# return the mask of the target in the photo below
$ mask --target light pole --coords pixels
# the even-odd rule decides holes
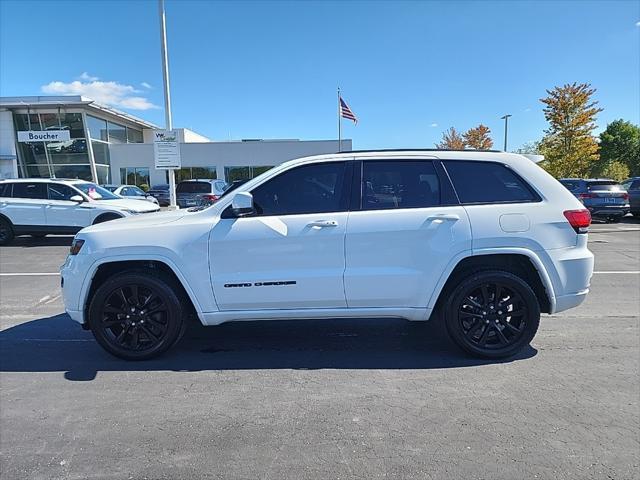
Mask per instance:
[[[504,119],[505,123],[504,130],[504,150],[502,151],[506,152],[507,150],[507,145],[508,125],[508,119],[513,115],[509,114],[507,114],[500,118]]]
[[[165,128],[172,131],[172,121],[170,95],[169,78],[168,53],[166,43],[166,25],[164,5],[164,0],[158,0],[161,34],[161,47],[163,74],[164,97],[165,119]],[[168,170],[169,184],[170,204],[169,209],[176,210],[175,172],[174,168]]]

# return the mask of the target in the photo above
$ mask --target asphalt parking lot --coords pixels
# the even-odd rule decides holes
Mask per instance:
[[[515,479],[519,478],[616,479],[638,478],[640,467],[640,326],[640,222],[627,218],[622,224],[596,224],[591,228],[590,247],[596,256],[596,270],[587,302],[575,310],[544,318],[533,345],[517,358],[502,362],[477,361],[458,352],[434,323],[422,331],[400,320],[239,323],[191,330],[179,346],[158,360],[128,364],[111,357],[63,313],[57,271],[67,253],[70,237],[20,238],[14,245],[0,248],[0,477],[4,479],[55,479],[326,478]]]

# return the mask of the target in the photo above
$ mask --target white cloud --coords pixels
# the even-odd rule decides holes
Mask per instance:
[[[113,81],[100,81],[84,72],[80,77],[88,81],[81,81],[78,80],[67,83],[59,81],[53,81],[48,84],[41,86],[42,92],[50,94],[67,95],[80,95],[88,97],[100,103],[131,110],[146,110],[160,108],[144,97],[136,94],[141,92],[130,85],[123,84]]]
[[[152,89],[152,87],[149,83],[145,82],[141,82],[140,85],[145,88],[148,89]]]
[[[438,124],[434,122],[435,123],[431,123],[430,126],[431,127],[438,127]]]
[[[636,22],[635,26],[638,27],[640,27],[640,21]]]
[[[531,108],[526,108],[525,107],[524,112],[530,112],[531,110]]]
[[[89,75],[88,72],[83,72],[78,78],[81,80],[92,82],[97,80],[100,78],[93,76]]]

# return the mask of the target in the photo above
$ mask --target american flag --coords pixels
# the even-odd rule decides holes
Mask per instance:
[[[340,115],[344,118],[354,121],[357,124],[358,121],[355,115],[351,110],[344,100],[340,97]]]

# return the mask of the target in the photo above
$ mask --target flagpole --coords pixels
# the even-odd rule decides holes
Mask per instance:
[[[341,152],[341,115],[340,94],[340,89],[338,86],[337,93],[338,100],[337,104],[338,110],[337,109],[338,119],[338,152]]]

